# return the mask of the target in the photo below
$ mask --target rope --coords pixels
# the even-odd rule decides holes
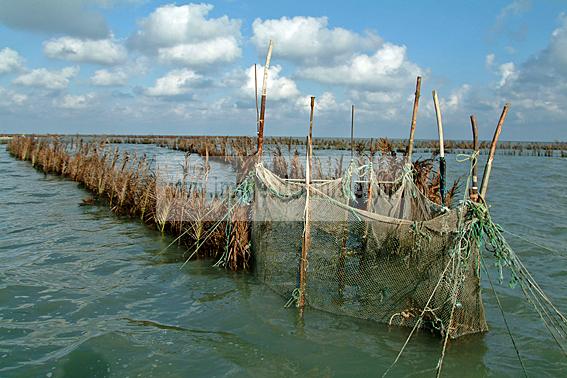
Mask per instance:
[[[481,255],[482,266],[486,274],[492,290],[494,294],[501,314],[505,324],[505,326],[509,335],[517,356],[525,376],[527,378],[528,376],[524,363],[509,326],[502,306],[500,300],[496,291],[494,287],[484,260]]]

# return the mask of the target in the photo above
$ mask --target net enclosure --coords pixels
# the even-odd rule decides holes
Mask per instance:
[[[388,324],[426,329],[454,338],[487,330],[480,288],[480,260],[479,249],[470,235],[471,222],[467,205],[463,203],[453,209],[444,208],[431,201],[420,192],[414,183],[411,168],[403,165],[392,180],[381,180],[380,167],[369,164],[357,166],[353,163],[341,178],[334,180],[321,180],[306,185],[305,181],[292,181],[280,178],[261,164],[256,165],[254,178],[255,184],[252,218],[251,242],[256,261],[256,273],[260,280],[292,303],[302,293],[307,305],[320,310]],[[302,255],[302,244],[305,232],[309,232],[310,240],[306,254]],[[306,261],[306,275],[300,274],[302,256]],[[357,185],[364,195],[354,196]],[[310,224],[307,231],[305,224],[306,214]],[[303,287],[300,280],[305,280]]]

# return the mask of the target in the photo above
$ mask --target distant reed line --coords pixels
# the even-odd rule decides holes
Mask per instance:
[[[204,157],[208,152],[211,157],[224,156],[250,155],[254,153],[257,145],[257,138],[248,136],[182,136],[160,135],[76,135],[38,134],[29,136],[52,138],[56,137],[62,140],[74,138],[81,138],[85,140],[104,140],[110,143],[151,144],[173,149],[198,153]],[[403,154],[409,142],[405,139],[369,138],[354,138],[354,147],[349,138],[315,138],[313,140],[313,148],[317,150],[337,150],[348,151],[353,149],[359,153],[377,148],[381,141],[386,140],[391,144],[393,150]],[[521,156],[567,157],[567,142],[522,142],[504,141],[498,143],[497,153],[501,155]],[[305,146],[305,138],[272,136],[264,138],[267,145],[278,145],[283,148],[291,149],[296,147]],[[465,153],[473,150],[473,142],[461,140],[445,140],[445,152],[450,153]],[[415,140],[413,147],[427,153],[438,150],[439,140]],[[490,141],[480,141],[479,145],[481,154],[486,153],[490,146]],[[16,136],[7,134],[0,137],[0,142],[8,143],[10,137]]]

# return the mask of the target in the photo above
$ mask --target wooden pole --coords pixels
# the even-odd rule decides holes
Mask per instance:
[[[478,169],[477,164],[478,160],[478,156],[473,159],[472,164],[472,181],[470,199],[476,202],[478,198]],[[470,118],[473,136],[473,153],[478,154],[479,148],[478,131],[476,119],[476,115],[471,115]]]
[[[414,100],[412,115],[411,125],[410,132],[410,136],[407,151],[407,163],[411,164],[412,152],[413,152],[414,136],[416,124],[416,120],[419,103],[421,83],[421,76],[418,76],[417,78],[415,95]]]
[[[442,118],[438,98],[437,93],[435,90],[432,92],[435,110],[438,129],[439,139],[439,152],[440,174],[440,189],[441,205],[445,206],[446,175],[446,165],[444,149],[444,142],[443,129]]]
[[[255,95],[255,101],[256,113],[257,131],[258,133],[259,127],[259,113],[258,94],[258,90],[257,71],[257,64],[254,64],[254,75]]]
[[[508,112],[510,105],[509,103],[506,103],[503,109],[494,134],[491,144],[489,154],[486,165],[484,170],[480,192],[480,196],[485,199],[488,187],[489,178],[491,173],[492,165],[497,145],[498,139],[502,130],[502,126],[504,122]]]
[[[258,145],[257,149],[258,161],[261,161],[262,157],[263,147],[263,142],[265,119],[266,100],[267,94],[267,85],[269,66],[270,64],[273,46],[272,41],[270,40],[267,53],[266,60],[264,67],[263,83],[262,87],[261,102],[258,129],[257,137],[258,135]]]
[[[353,159],[354,155],[354,126],[355,112],[355,108],[354,103],[351,108],[351,159]]]
[[[309,201],[310,199],[310,185],[312,162],[312,134],[315,98],[312,95],[310,105],[310,119],[309,132],[307,142],[306,178],[305,177],[306,189],[306,196],[304,218],[304,231],[302,241],[302,251],[300,265],[300,281],[298,307],[303,308],[305,305],[305,294],[307,274],[307,269],[308,253],[311,242],[310,227],[310,213],[309,209],[310,205]]]

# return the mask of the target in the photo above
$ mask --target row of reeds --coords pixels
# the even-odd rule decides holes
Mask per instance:
[[[237,157],[251,155],[255,153],[257,146],[257,141],[255,137],[245,136],[165,136],[121,135],[105,136],[97,135],[95,136],[81,136],[85,140],[104,140],[108,143],[117,144],[121,143],[136,144],[151,144],[187,152],[197,153],[203,156],[207,155],[212,159],[238,164]],[[505,141],[498,143],[497,153],[503,155],[520,156],[567,157],[567,142],[517,142]],[[406,139],[364,138],[354,138],[354,150],[358,152],[368,152],[372,150],[380,149],[380,144],[386,140],[392,150],[401,153],[405,152],[408,143]],[[353,148],[350,138],[313,138],[313,149],[318,150],[340,150],[347,151]],[[277,146],[289,152],[305,144],[305,138],[272,136],[265,139],[265,145],[270,146]],[[452,140],[445,140],[445,153],[469,153],[473,148],[472,141]],[[414,148],[427,153],[438,151],[439,144],[438,140],[414,140]],[[490,146],[490,141],[479,141],[480,154],[486,153]],[[62,139],[71,136],[47,135],[37,135],[37,137],[58,137]]]
[[[217,259],[223,258],[223,265],[233,270],[250,268],[251,258],[248,238],[247,223],[235,216],[226,217],[231,212],[227,205],[231,193],[226,192],[221,196],[207,196],[205,187],[195,187],[185,182],[186,175],[183,176],[182,182],[177,184],[162,182],[159,173],[150,169],[151,163],[145,155],[139,156],[128,151],[120,152],[118,148],[109,148],[105,143],[76,141],[66,143],[55,139],[41,139],[30,137],[14,137],[7,146],[9,152],[18,159],[30,161],[35,168],[44,172],[63,176],[80,183],[98,200],[108,203],[113,212],[122,215],[138,218],[146,224],[174,237],[176,242],[187,247],[187,257],[209,257]],[[232,212],[243,212],[237,208]],[[205,183],[208,177],[202,177]]]

